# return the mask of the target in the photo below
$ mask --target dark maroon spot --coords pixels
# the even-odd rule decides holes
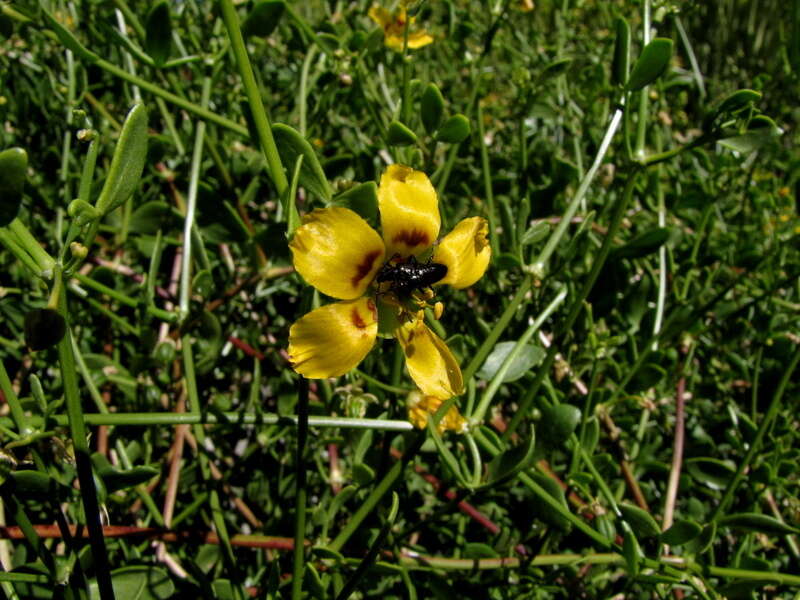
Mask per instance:
[[[353,323],[357,328],[362,329],[366,328],[366,323],[358,312],[357,308],[352,308],[351,319]]]
[[[415,230],[403,230],[399,232],[394,236],[392,241],[395,243],[402,242],[411,247],[422,245],[426,246],[430,244],[430,241],[427,233],[425,232],[414,229]]]
[[[375,259],[381,255],[381,251],[378,250],[367,253],[361,263],[358,264],[356,268],[356,275],[351,280],[351,284],[354,288],[358,286],[359,282],[367,276],[373,267]]]

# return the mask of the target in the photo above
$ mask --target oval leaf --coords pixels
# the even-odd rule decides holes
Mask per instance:
[[[655,38],[645,47],[634,65],[626,87],[630,91],[635,91],[640,90],[661,76],[668,66],[673,52],[673,41],[666,38]]]
[[[560,512],[555,508],[545,502],[535,502],[535,516],[539,519],[548,524],[557,528],[563,532],[568,532],[571,527],[570,521]],[[531,480],[532,479],[563,507],[565,512],[569,513],[569,506],[566,500],[565,493],[563,489],[554,479],[539,472],[530,473]]]
[[[267,0],[256,3],[242,24],[242,31],[244,35],[250,36],[265,37],[271,35],[278,25],[281,18],[285,11],[285,3],[281,0]]]
[[[721,526],[727,526],[732,528],[774,535],[796,534],[800,533],[800,529],[787,524],[773,517],[758,513],[737,513],[720,518],[717,523]]]
[[[403,124],[395,120],[390,123],[387,133],[387,140],[390,145],[401,146],[413,145],[417,140],[416,134]]]
[[[368,221],[376,219],[378,207],[377,186],[374,182],[366,182],[355,186],[337,196],[332,200],[331,205],[336,206],[342,206],[352,210]]]
[[[530,344],[526,344],[515,358],[507,370],[503,378],[503,382],[510,382],[521,378],[529,369],[538,364],[544,359],[545,353],[540,347]],[[493,350],[489,355],[477,373],[478,378],[489,380],[493,378],[515,346],[516,342],[508,341],[496,344]]]
[[[459,143],[464,140],[470,135],[471,131],[469,120],[462,114],[456,114],[446,120],[436,134],[436,140],[447,143]]]
[[[672,523],[674,524],[661,534],[661,541],[666,544],[674,546],[682,545],[694,539],[700,534],[703,529],[698,523],[688,520],[679,520]]]
[[[27,152],[21,148],[10,148],[0,153],[0,226],[5,226],[15,219],[21,206],[28,162]]]
[[[580,421],[581,413],[577,407],[569,404],[559,404],[546,407],[542,410],[541,431],[542,438],[548,443],[552,445],[563,445],[574,431]]]
[[[172,46],[172,36],[171,17],[169,8],[169,4],[167,0],[159,0],[152,7],[147,15],[145,29],[146,34],[144,43],[144,47],[147,53],[153,60],[157,66],[162,66],[170,57]]]
[[[533,460],[535,444],[535,436],[531,428],[531,433],[521,445],[511,448],[495,456],[487,465],[488,476],[486,485],[493,485],[502,481],[508,480],[522,470],[530,466]]]
[[[624,503],[620,503],[618,506],[625,520],[639,537],[646,538],[660,535],[660,529],[654,518],[646,511],[636,506]]]
[[[612,82],[617,85],[624,85],[627,80],[628,74],[630,67],[630,45],[631,39],[630,28],[627,21],[622,18],[618,18],[615,23],[616,35],[611,75]]]
[[[280,123],[275,123],[272,128],[273,135],[284,167],[291,168],[296,164],[298,156],[303,155],[303,160],[299,175],[299,184],[316,195],[327,204],[332,200],[332,194],[327,179],[316,154],[309,142],[297,131],[290,126]]]
[[[147,134],[147,112],[143,103],[137,103],[130,109],[124,123],[104,185],[95,207],[102,216],[118,207],[128,199],[140,181],[146,158],[148,145]]]
[[[642,234],[620,247],[614,250],[610,259],[635,258],[646,256],[654,252],[668,240],[670,236],[670,228],[655,228]]]
[[[425,88],[422,94],[420,101],[421,118],[426,131],[432,135],[439,127],[442,121],[444,110],[444,100],[440,90],[434,83],[429,83]]]

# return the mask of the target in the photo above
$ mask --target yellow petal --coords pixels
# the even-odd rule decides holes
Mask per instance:
[[[379,207],[384,241],[388,259],[398,254],[402,257],[419,254],[429,248],[437,238],[441,223],[436,192],[427,176],[423,173],[401,165],[390,165],[382,176],[378,192]]]
[[[408,40],[408,49],[417,49],[425,46],[431,44],[435,39],[424,31],[409,33]],[[402,48],[402,40],[401,42],[401,50]]]
[[[395,336],[403,348],[406,358],[406,363],[410,376],[425,395],[446,399],[463,392],[463,380],[459,366],[446,344],[420,320],[414,320],[401,325],[395,332]]]
[[[316,210],[303,218],[304,223],[296,231],[289,245],[292,251],[294,266],[305,281],[327,295],[340,299],[350,300],[362,296],[384,262],[384,247],[380,236],[356,213],[344,207],[330,207]]]
[[[407,397],[408,419],[416,428],[423,429],[427,427],[428,417],[434,415],[445,400],[431,396],[425,396],[418,392],[413,392]],[[437,428],[441,434],[448,430],[463,433],[467,428],[467,422],[454,404],[450,406],[447,412],[441,419]]]
[[[443,284],[449,284],[458,289],[468,287],[480,279],[486,270],[491,256],[491,250],[488,240],[488,223],[483,217],[472,217],[460,221],[452,231],[442,239],[434,251],[433,262],[444,264],[448,268],[447,275],[438,283]]]
[[[368,10],[368,15],[373,21],[379,25],[384,28],[391,24],[393,20],[391,13],[382,7],[378,6],[373,6]]]
[[[374,345],[377,333],[377,312],[372,298],[361,298],[357,300],[339,302],[323,306],[305,315],[293,324],[290,329],[288,353],[291,364],[295,371],[308,378],[323,378],[339,376],[351,370],[359,364]]]

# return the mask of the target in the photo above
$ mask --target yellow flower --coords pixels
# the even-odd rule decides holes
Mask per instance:
[[[330,207],[316,210],[305,216],[290,243],[295,268],[305,281],[323,293],[341,301],[323,306],[301,317],[290,329],[288,354],[294,370],[307,378],[323,378],[339,376],[355,368],[372,348],[378,335],[379,310],[382,323],[391,323],[391,332],[403,349],[409,374],[425,395],[446,399],[463,392],[463,382],[459,366],[445,343],[423,323],[421,308],[433,294],[407,293],[393,289],[392,281],[377,283],[377,278],[385,264],[401,265],[430,251],[439,234],[440,219],[436,192],[426,174],[401,165],[391,165],[382,176],[378,192],[382,237],[356,213],[344,207]],[[472,285],[484,274],[489,262],[488,226],[484,218],[475,217],[462,220],[434,249],[431,260],[445,267],[446,274],[439,282],[459,289]]]
[[[432,396],[427,396],[417,392],[412,392],[407,399],[408,415],[408,419],[416,428],[423,429],[427,427],[428,417],[434,415],[444,401],[443,399]],[[464,433],[467,428],[467,421],[460,413],[455,405],[451,405],[447,412],[441,419],[437,428],[440,434],[448,430],[458,433]]]
[[[384,32],[384,41],[386,46],[396,51],[403,51],[404,32],[406,25],[407,17],[405,8],[401,7],[396,12],[392,13],[381,7],[377,6],[372,6],[369,11],[369,15],[372,20],[383,28]],[[433,42],[433,37],[424,31],[408,32],[408,49],[417,49],[425,46]],[[410,25],[416,20],[412,17],[408,24]]]

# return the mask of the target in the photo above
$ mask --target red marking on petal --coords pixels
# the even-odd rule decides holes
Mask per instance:
[[[358,309],[354,307],[351,313],[351,319],[353,323],[357,328],[362,329],[366,328],[367,325],[363,318],[358,311]]]
[[[426,246],[430,244],[430,238],[426,232],[413,229],[415,230],[403,230],[399,232],[394,236],[392,241],[395,243],[402,242],[411,247],[422,245]]]
[[[356,266],[356,274],[351,279],[351,284],[354,288],[358,286],[359,282],[367,276],[373,267],[375,259],[381,255],[380,251],[376,250],[366,254],[361,262]]]

